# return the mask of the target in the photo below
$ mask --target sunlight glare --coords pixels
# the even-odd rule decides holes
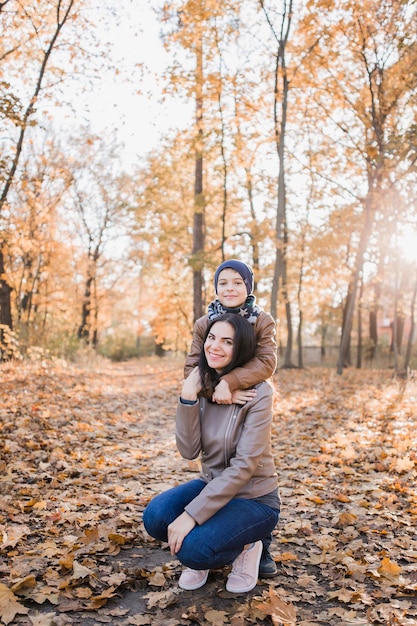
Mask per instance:
[[[398,237],[398,248],[399,250],[407,261],[417,263],[417,231],[410,228],[409,230]]]

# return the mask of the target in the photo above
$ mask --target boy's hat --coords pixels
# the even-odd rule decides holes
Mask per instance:
[[[214,279],[214,284],[216,294],[219,276],[220,272],[226,268],[230,268],[234,270],[239,273],[245,283],[248,296],[252,293],[254,286],[254,277],[252,269],[246,264],[240,261],[235,259],[230,259],[232,260],[225,261],[219,265],[215,272]]]

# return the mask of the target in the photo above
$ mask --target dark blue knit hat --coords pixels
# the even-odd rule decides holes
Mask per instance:
[[[215,272],[214,279],[214,284],[216,294],[217,292],[217,288],[219,275],[221,271],[227,268],[231,268],[240,274],[246,286],[248,296],[252,293],[254,286],[254,277],[252,269],[246,264],[240,261],[235,259],[230,260],[226,261],[219,265]]]

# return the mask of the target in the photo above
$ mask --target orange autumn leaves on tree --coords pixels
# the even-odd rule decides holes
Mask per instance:
[[[77,335],[91,344],[116,337],[114,344],[128,336],[133,349],[139,335],[165,349],[182,349],[190,340],[194,307],[203,310],[210,298],[213,270],[223,257],[238,254],[253,264],[258,284],[257,300],[268,310],[276,296],[273,259],[286,250],[279,272],[284,286],[278,296],[279,342],[288,346],[285,362],[291,364],[291,325],[298,323],[300,344],[322,335],[324,347],[340,345],[341,310],[353,315],[353,348],[362,319],[363,359],[376,353],[379,344],[388,360],[388,350],[360,312],[369,310],[373,321],[388,316],[392,322],[413,309],[415,262],[402,256],[402,238],[415,230],[414,119],[413,102],[416,78],[415,5],[411,2],[342,2],[333,0],[293,3],[180,0],[160,2],[158,18],[168,52],[166,65],[157,76],[144,71],[130,77],[133,91],[145,93],[147,80],[161,85],[161,99],[180,98],[190,112],[183,126],[169,108],[174,126],[137,165],[129,163],[127,176],[121,182],[112,158],[116,128],[124,120],[125,101],[110,132],[98,132],[103,143],[93,152],[96,141],[90,130],[99,120],[91,120],[90,80],[109,80],[111,67],[121,78],[144,40],[138,29],[138,48],[132,46],[122,63],[114,62],[111,38],[131,16],[136,3],[34,2],[1,4],[1,80],[2,180],[7,180],[14,148],[23,148],[4,213],[4,258],[0,258],[0,323],[22,329],[14,344],[18,355],[34,345],[59,352],[75,350]],[[60,131],[60,119],[67,106],[82,110],[84,97],[87,110],[68,115],[74,138]],[[62,10],[72,8],[49,57],[45,56]],[[103,189],[114,194],[101,226],[87,225],[87,218],[107,208]],[[283,175],[287,183],[288,225],[276,211],[278,196],[284,200]],[[143,120],[138,116],[128,134],[141,136]],[[346,297],[362,290],[357,311]],[[277,75],[275,62],[285,50],[289,51]],[[394,366],[407,371],[407,351]],[[40,92],[36,78],[42,68],[46,70]],[[287,17],[291,22],[290,39],[285,36]],[[359,287],[356,271],[368,279]],[[393,294],[392,284],[401,286],[401,293]],[[111,243],[103,250],[102,234]],[[86,177],[90,167],[98,180]],[[411,458],[400,461],[410,467]]]

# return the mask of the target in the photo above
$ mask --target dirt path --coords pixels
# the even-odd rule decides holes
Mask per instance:
[[[389,372],[346,372],[342,378],[324,370],[281,372],[274,416],[273,442],[283,501],[282,517],[275,532],[273,551],[280,572],[273,580],[261,580],[252,593],[234,597],[223,589],[227,570],[211,572],[207,585],[193,593],[177,589],[180,564],[144,532],[140,513],[153,494],[196,475],[176,451],[174,437],[174,407],[181,378],[181,360],[152,359],[116,365],[100,362],[79,369],[61,363],[11,364],[1,366],[0,422],[2,427],[0,498],[0,623],[27,626],[66,626],[173,624],[290,624],[357,625],[374,624],[417,625],[417,573],[416,420],[417,390],[415,382],[393,381]]]

